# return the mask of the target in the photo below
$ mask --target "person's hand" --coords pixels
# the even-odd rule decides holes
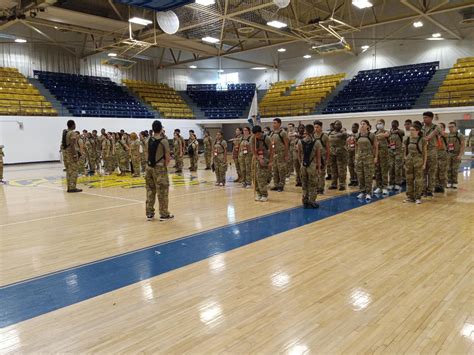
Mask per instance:
[[[463,156],[459,155],[455,158],[459,161],[461,161],[462,157]]]
[[[374,158],[374,164],[377,164],[378,160],[377,158]]]
[[[284,158],[286,162],[287,161],[289,160],[289,154],[287,153]]]
[[[425,141],[429,141],[431,139],[427,136],[425,136],[424,139]]]

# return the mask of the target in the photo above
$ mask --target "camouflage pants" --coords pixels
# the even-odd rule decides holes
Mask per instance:
[[[233,160],[235,165],[238,178],[239,180],[242,176],[242,169],[240,165],[240,163],[238,157],[233,158]]]
[[[183,168],[183,158],[179,156],[179,155],[175,153],[174,156],[175,162],[175,166],[176,172],[181,172]]]
[[[403,176],[403,156],[401,150],[400,152],[396,151],[390,151],[389,154],[389,185],[400,185],[402,184]]]
[[[194,154],[189,157],[190,159],[190,171],[197,171],[198,167],[198,158],[199,158],[198,154]]]
[[[405,166],[406,170],[406,195],[408,198],[413,200],[420,199],[422,195],[424,187],[423,176],[423,157],[412,157],[408,156],[406,160]]]
[[[147,158],[145,154],[141,154],[141,172],[144,173],[146,169],[147,163]]]
[[[377,163],[375,167],[376,187],[379,188],[384,189],[388,187],[389,161],[389,158],[388,149],[380,149],[379,152]]]
[[[132,157],[131,163],[132,163],[133,172],[133,176],[140,176],[141,168],[141,157]]]
[[[92,155],[92,154],[87,156],[87,162],[88,170],[91,172],[95,172],[97,164],[97,159],[96,155]]]
[[[353,182],[357,182],[357,176],[355,168],[355,150],[349,150],[348,153],[348,165],[350,176],[350,181]]]
[[[114,172],[115,168],[115,158],[112,156],[104,158],[105,171],[110,174]]]
[[[330,154],[329,156],[329,160],[328,158],[326,169],[328,177],[329,176],[333,175],[332,174],[332,162]]]
[[[293,154],[291,151],[289,154],[289,158],[287,162],[287,177],[291,177],[289,176],[294,172],[295,168],[295,164],[296,154]]]
[[[269,168],[267,167],[262,167],[257,161],[255,164],[255,185],[256,191],[258,196],[268,197],[268,191],[269,179],[271,176],[271,172]]]
[[[150,167],[146,166],[145,178],[147,199],[146,200],[146,214],[154,214],[155,210],[154,206],[155,204],[156,197],[158,194],[159,212],[161,217],[165,217],[169,215],[168,205],[169,183],[167,168],[163,166]]]
[[[210,151],[209,152],[205,152],[205,159],[206,169],[210,169],[211,168],[212,160],[212,155]]]
[[[457,159],[458,154],[448,154],[448,168],[447,173],[448,183],[453,184],[457,184],[458,182],[458,172],[461,161]]]
[[[308,167],[301,165],[300,169],[302,185],[303,194],[302,199],[303,204],[310,203],[314,203],[317,197],[318,183],[318,174],[315,162]]]
[[[372,154],[359,154],[356,158],[355,166],[358,179],[359,187],[360,192],[371,195],[373,190],[373,178],[375,166],[374,165],[374,158]]]
[[[64,153],[63,160],[64,158],[64,163],[66,170],[67,189],[69,190],[71,189],[75,189],[77,183],[79,166],[78,165],[78,159],[73,158],[69,153]]]
[[[325,185],[326,169],[326,161],[325,156],[321,156],[321,164],[322,164],[318,179],[318,191],[319,193],[323,193],[325,189]]]
[[[242,182],[248,185],[250,185],[252,181],[252,155],[250,154],[244,154],[246,155],[241,155],[239,158],[239,164],[241,168],[241,172]]]
[[[123,155],[121,156],[119,156],[118,161],[119,168],[121,173],[124,173],[129,170],[128,167],[128,162],[127,158]]]
[[[77,163],[78,169],[78,173],[81,174],[85,174],[86,166],[86,157],[85,155],[81,155]]]
[[[295,158],[294,161],[294,166],[296,177],[296,182],[297,184],[301,184],[301,175],[300,171],[301,163],[298,158]]]
[[[437,155],[437,166],[436,183],[436,187],[438,187],[445,188],[447,184],[447,177],[448,157],[447,152],[444,150],[438,150]]]
[[[330,162],[332,170],[331,174],[332,178],[332,185],[336,187],[339,181],[339,187],[345,187],[346,183],[347,173],[347,150],[340,150],[334,154],[330,154]]]
[[[0,162],[0,180],[3,180],[3,173],[4,167],[3,162]]]
[[[287,172],[287,161],[285,160],[284,153],[279,153],[274,156],[273,163],[273,176],[274,186],[278,188],[283,188],[285,185],[286,176]]]
[[[214,160],[215,172],[216,178],[216,182],[219,183],[225,184],[226,182],[226,178],[227,164],[220,160]]]
[[[426,168],[424,172],[424,191],[428,193],[433,193],[434,190],[437,171],[437,162],[438,158],[436,149],[431,151],[428,151],[427,159]]]

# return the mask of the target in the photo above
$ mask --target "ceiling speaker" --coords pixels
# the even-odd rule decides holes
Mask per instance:
[[[290,4],[290,0],[273,0],[273,3],[280,8],[285,8]]]
[[[159,27],[166,33],[169,34],[174,34],[178,31],[179,27],[179,19],[176,14],[172,11],[168,11],[164,12],[157,12],[156,16]]]

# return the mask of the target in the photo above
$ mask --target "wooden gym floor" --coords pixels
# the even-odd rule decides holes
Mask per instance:
[[[472,353],[474,339],[473,292],[474,180],[468,167],[460,175],[460,187],[421,205],[402,204],[403,194],[375,200],[369,203],[361,202],[348,193],[332,192],[320,197],[321,207],[318,211],[300,209],[301,196],[292,179],[285,193],[271,192],[269,203],[253,202],[253,189],[245,190],[231,182],[224,188],[215,187],[213,174],[199,169],[197,175],[171,176],[170,209],[176,217],[173,222],[145,221],[143,179],[121,178],[81,178],[83,194],[64,193],[62,167],[59,163],[5,167],[5,176],[9,183],[0,188],[0,353],[18,352],[187,353],[360,353]],[[228,175],[230,182],[235,173],[232,169]]]

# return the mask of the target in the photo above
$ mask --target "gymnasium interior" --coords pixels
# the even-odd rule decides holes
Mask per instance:
[[[0,353],[243,354],[471,354],[474,348],[474,279],[473,275],[474,199],[473,155],[474,103],[474,2],[470,0],[0,0],[0,153],[3,180],[0,186]],[[454,123],[463,143],[456,183],[418,204],[406,204],[404,187],[360,201],[356,185],[343,190],[327,189],[317,196],[318,210],[302,207],[302,192],[292,165],[283,192],[269,191],[268,202],[255,201],[255,189],[240,185],[233,143],[237,128],[260,126],[271,130],[277,117],[284,128],[321,122],[325,133],[337,119],[348,133],[353,125],[367,119],[373,129],[381,118],[389,129],[392,121],[422,121],[427,111],[433,112],[435,125]],[[155,119],[161,122],[173,153],[173,133],[177,128],[186,142],[193,131],[199,143],[198,171],[189,171],[190,159],[185,152],[183,173],[177,172],[174,154],[168,168],[170,221],[146,221],[145,208],[148,184],[142,172],[104,173],[104,161],[98,160],[98,170],[80,173],[76,184],[83,192],[68,194],[62,136],[72,119],[78,132],[149,132]],[[214,173],[206,167],[203,139],[207,131],[213,140],[220,131],[227,144],[227,169],[225,186],[217,186]]]

